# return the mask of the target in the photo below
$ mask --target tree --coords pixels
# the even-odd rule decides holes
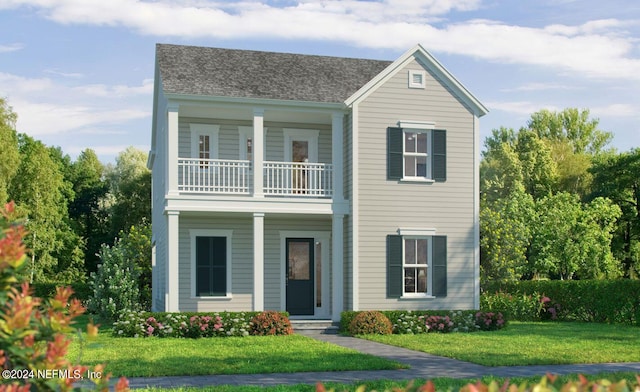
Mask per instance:
[[[640,204],[640,148],[616,155],[612,154],[601,156],[595,163],[591,170],[593,177],[593,191],[590,197],[608,197],[621,208],[622,213],[613,242],[612,248],[616,257],[622,261],[625,276],[637,278],[640,274],[639,262],[640,254],[636,249],[640,249]]]
[[[611,253],[610,245],[616,219],[620,216],[620,209],[608,199],[596,199],[584,206],[576,195],[563,192],[539,200],[536,204],[537,216],[532,228],[532,236],[531,251],[529,259],[530,271],[533,277],[544,277],[564,279],[579,279],[614,278],[619,276],[619,265]]]
[[[15,124],[17,117],[10,107],[3,98],[0,98],[0,203],[6,202],[8,197],[8,187],[17,170],[20,161],[17,135],[15,129]]]
[[[146,153],[129,146],[125,151],[121,152],[116,159],[116,167],[108,167],[106,175],[113,201],[110,206],[111,224],[111,232],[114,237],[121,231],[126,231],[132,226],[141,224],[145,220],[150,221],[151,209],[151,173],[146,166]]]
[[[103,243],[111,244],[113,240],[109,226],[109,211],[104,207],[103,203],[109,189],[104,176],[104,166],[99,160],[95,152],[90,149],[86,149],[80,153],[77,159],[72,165],[72,181],[75,198],[69,205],[69,216],[72,221],[75,232],[85,240],[85,268],[88,273],[97,271],[98,253]]]
[[[492,281],[512,281],[519,280],[527,271],[527,254],[531,242],[532,232],[531,221],[535,218],[534,199],[522,189],[517,189],[506,197],[490,201],[483,199],[480,212],[480,251],[481,283]]]

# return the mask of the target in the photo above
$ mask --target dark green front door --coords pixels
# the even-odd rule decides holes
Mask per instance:
[[[286,241],[286,309],[290,315],[314,315],[314,244],[315,242],[313,238],[287,238]]]

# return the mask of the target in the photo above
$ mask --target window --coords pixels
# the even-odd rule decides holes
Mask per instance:
[[[387,154],[387,171],[388,179],[411,181],[446,181],[446,130],[440,130],[415,128],[413,123],[411,128],[393,127],[388,127]]]
[[[207,230],[191,230],[190,234],[192,245],[192,295],[195,297],[229,297],[231,294],[230,282],[231,241],[231,231]]]
[[[253,153],[255,146],[254,147],[253,127],[247,126],[238,126],[239,136],[239,159],[253,161]],[[266,157],[266,141],[265,143],[267,129],[264,127],[263,150],[263,159],[267,158]]]
[[[447,248],[446,236],[425,235],[413,233],[409,235],[387,235],[387,294],[389,298],[410,298],[445,297],[447,289],[447,277],[446,273],[447,257],[446,246]]]
[[[423,70],[408,70],[408,88],[424,89],[426,86],[426,72]]]

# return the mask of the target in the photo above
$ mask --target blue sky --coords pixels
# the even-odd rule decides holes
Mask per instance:
[[[491,110],[481,121],[482,139],[498,126],[521,128],[532,113],[544,108],[555,110],[571,107],[590,109],[592,117],[600,119],[600,128],[615,133],[612,145],[622,152],[640,145],[640,2],[635,0],[383,0],[273,0],[269,1],[161,0],[0,0],[0,96],[5,97],[18,115],[17,129],[75,156],[85,148],[93,148],[103,162],[112,162],[117,154],[130,145],[147,151],[150,141],[155,42],[393,60],[419,42]]]

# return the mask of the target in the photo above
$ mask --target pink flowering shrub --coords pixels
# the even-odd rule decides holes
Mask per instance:
[[[433,315],[425,318],[425,324],[427,328],[428,332],[436,332],[445,333],[453,331],[454,327],[454,323],[449,316],[441,316]]]
[[[543,320],[558,320],[558,314],[561,309],[561,305],[551,300],[548,296],[543,296],[540,300],[541,307],[540,318]]]
[[[169,337],[198,338],[236,336],[248,336],[249,332],[251,313],[247,314],[242,312],[238,313],[189,314],[175,313],[153,313],[129,311],[122,314],[120,318],[113,325],[113,335],[120,337]]]
[[[502,313],[498,312],[486,312],[480,311],[476,313],[476,324],[479,326],[480,330],[486,331],[490,331],[502,329],[506,326],[506,321],[504,318]]]

